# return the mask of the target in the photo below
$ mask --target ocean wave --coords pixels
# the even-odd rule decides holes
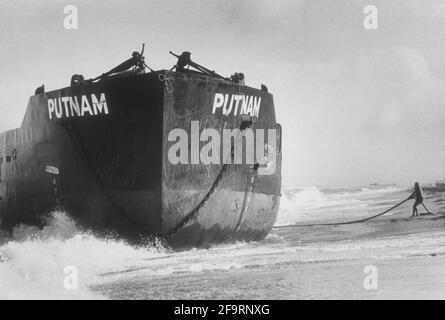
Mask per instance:
[[[22,225],[13,230],[13,236],[0,246],[0,299],[107,299],[107,295],[99,293],[95,288],[99,286],[135,276],[149,277],[176,274],[222,271],[244,268],[248,264],[237,260],[247,253],[255,252],[260,245],[243,242],[216,245],[208,249],[193,249],[186,251],[175,252],[155,242],[144,246],[131,245],[120,239],[98,237],[88,230],[82,229],[64,212],[54,212],[42,229],[32,226]],[[78,288],[70,291],[63,286],[67,276],[64,272],[67,266],[77,268]]]
[[[136,265],[144,259],[165,255],[166,250],[162,247],[134,247],[121,240],[98,238],[88,231],[80,229],[64,212],[54,212],[43,229],[23,225],[14,229],[13,238],[0,246],[0,251],[4,261],[0,265],[0,299],[102,299],[107,297],[90,291],[89,287],[102,281],[100,274],[124,269]],[[67,266],[74,266],[78,272],[78,288],[70,291],[64,287],[64,281],[68,275],[64,272]]]

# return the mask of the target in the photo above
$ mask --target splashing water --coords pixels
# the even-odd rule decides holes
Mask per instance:
[[[125,268],[129,265],[135,266],[139,261],[148,257],[162,256],[167,249],[160,247],[134,247],[121,240],[96,238],[91,232],[80,229],[64,212],[54,212],[43,229],[23,225],[16,228],[13,233],[13,239],[0,246],[1,257],[0,270],[0,299],[101,299],[106,297],[89,291],[89,286],[100,283],[101,279],[100,274],[106,272],[111,272]],[[67,266],[73,266],[77,269],[78,289],[65,289],[64,282],[68,274],[64,273]]]

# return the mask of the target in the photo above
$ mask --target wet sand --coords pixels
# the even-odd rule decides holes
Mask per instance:
[[[226,270],[197,270],[197,272],[176,272],[163,276],[153,276],[140,270],[136,273],[129,272],[121,274],[122,278],[93,288],[113,299],[445,299],[445,215],[441,213],[410,219],[404,217],[406,210],[404,215],[385,217],[360,224],[335,226],[294,227],[275,229],[269,238],[250,251],[245,247],[236,248],[240,255],[225,254],[222,259],[226,261],[236,261],[240,265],[234,265]],[[371,264],[377,268],[377,289],[366,290],[363,283],[366,275],[363,268]],[[210,251],[206,255],[198,260],[218,263],[221,259],[220,255]]]
[[[224,273],[209,273],[198,276],[189,276],[185,278],[180,275],[165,277],[156,280],[136,279],[122,283],[115,283],[121,287],[117,291],[109,287],[110,292],[109,297],[116,299],[288,299],[445,299],[445,256],[432,258],[416,257],[395,260],[389,259],[378,261],[367,259],[337,262],[333,261],[309,264],[285,265],[279,266],[274,270],[259,267]],[[378,290],[366,290],[363,286],[364,275],[363,268],[370,263],[378,267]],[[102,287],[101,291],[108,291]]]

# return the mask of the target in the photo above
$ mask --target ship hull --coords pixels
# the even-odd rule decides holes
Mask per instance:
[[[105,234],[111,233],[136,241],[149,237],[162,237],[174,247],[207,245],[218,242],[236,240],[262,240],[273,226],[278,212],[281,182],[281,159],[280,130],[277,139],[277,154],[273,173],[259,174],[252,163],[225,164],[221,154],[220,163],[203,163],[195,158],[185,163],[171,163],[171,148],[178,142],[171,139],[171,132],[179,129],[190,134],[192,123],[196,123],[200,131],[211,128],[222,134],[222,130],[238,128],[246,121],[253,122],[253,127],[264,129],[277,129],[272,96],[266,92],[241,85],[200,76],[161,71],[141,75],[105,80],[92,84],[69,87],[31,97],[26,114],[21,127],[0,135],[1,178],[0,183],[0,216],[2,228],[11,229],[21,223],[43,225],[48,214],[59,206],[83,227]],[[261,108],[244,115],[224,113],[222,108],[215,109],[216,94],[227,96],[236,94],[261,98]],[[187,154],[192,158],[193,143],[189,137]],[[197,148],[201,149],[206,141],[198,141]]]

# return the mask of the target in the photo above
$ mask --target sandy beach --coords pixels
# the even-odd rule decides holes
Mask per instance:
[[[237,261],[244,266],[233,266],[224,271],[219,270],[187,273],[170,274],[166,276],[152,277],[142,274],[102,286],[96,286],[95,290],[109,293],[111,298],[124,299],[317,299],[445,299],[445,215],[439,214],[415,219],[391,218],[358,225],[298,228],[294,227],[276,230],[271,234],[269,250],[255,251]],[[378,290],[366,290],[363,284],[365,276],[364,269],[368,265],[374,265],[378,271]],[[294,238],[295,233],[300,234],[296,245],[284,248],[273,244],[274,239]],[[212,260],[209,253],[208,262]]]

